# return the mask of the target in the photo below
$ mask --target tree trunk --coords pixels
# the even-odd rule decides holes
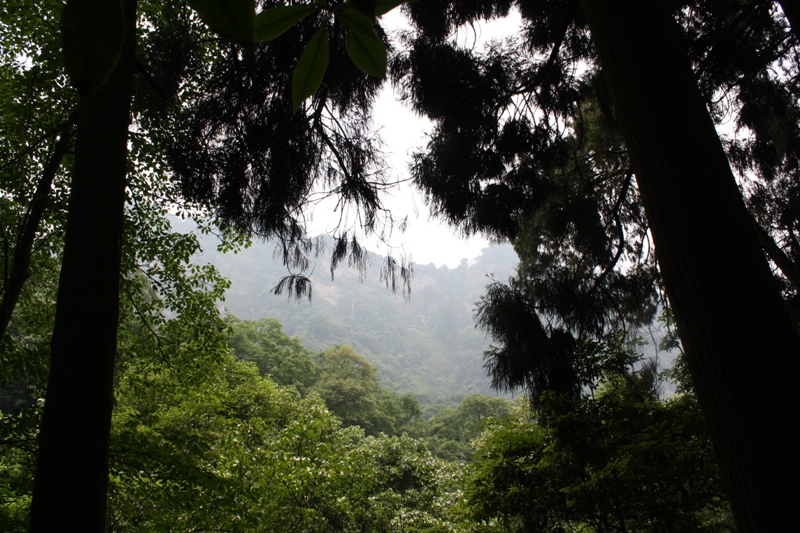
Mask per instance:
[[[113,401],[113,380],[119,310],[119,291],[122,227],[125,197],[128,132],[134,61],[136,0],[124,0],[127,36],[122,58],[108,81],[96,94],[83,97],[80,105],[72,183],[55,317],[49,378],[39,442],[39,450],[30,519],[30,532],[69,532],[100,533],[104,531],[108,475],[108,460],[111,416]]]
[[[787,255],[778,245],[769,233],[753,218],[753,225],[760,243],[764,251],[767,255],[796,290],[800,291],[800,268]]]
[[[795,382],[800,373],[800,344],[779,295],[733,175],[679,39],[679,29],[661,0],[581,0],[635,171],[660,266],[694,383],[721,465],[739,532],[800,531],[800,509],[797,505],[800,462],[795,438],[790,438],[800,417],[800,401]]]
[[[54,151],[42,174],[33,196],[14,247],[14,254],[8,280],[4,288],[2,300],[0,304],[0,339],[4,337],[28,274],[36,234],[49,200],[53,181],[63,158],[66,154],[69,148],[72,136],[72,125],[68,124],[64,129],[55,145]]]
[[[790,27],[796,38],[800,41],[800,1],[796,0],[780,0],[779,3],[789,23]]]

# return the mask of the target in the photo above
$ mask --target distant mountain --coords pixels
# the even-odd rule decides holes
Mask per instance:
[[[464,259],[457,268],[437,267],[432,264],[415,266],[409,299],[394,293],[378,280],[383,257],[371,253],[369,267],[363,282],[356,271],[340,265],[331,281],[327,258],[320,258],[312,270],[313,291],[312,300],[292,300],[272,294],[271,290],[287,272],[282,263],[273,258],[274,246],[269,243],[257,244],[237,254],[222,254],[214,251],[215,245],[209,242],[202,259],[212,263],[233,282],[224,303],[228,311],[244,319],[274,318],[280,321],[288,334],[299,337],[307,348],[318,351],[336,344],[350,344],[377,366],[386,388],[417,394],[423,401],[432,402],[460,397],[471,392],[490,393],[489,381],[483,368],[483,353],[489,343],[474,326],[473,310],[492,274],[495,279],[504,281],[514,272],[518,259],[511,245],[494,245],[484,249],[481,256],[471,262]]]

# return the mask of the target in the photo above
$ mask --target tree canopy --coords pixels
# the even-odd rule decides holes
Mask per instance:
[[[581,345],[651,322],[659,305],[672,307],[702,410],[710,428],[739,530],[794,530],[800,524],[789,487],[800,472],[797,454],[781,428],[800,413],[791,380],[800,370],[793,304],[797,296],[796,174],[797,160],[797,29],[793,3],[722,1],[710,3],[575,0],[543,2],[429,0],[407,6],[413,24],[388,62],[385,36],[376,18],[397,3],[334,2],[292,6],[237,0],[222,11],[215,0],[163,4],[132,0],[113,5],[91,0],[70,0],[60,13],[60,4],[23,2],[2,11],[3,136],[2,141],[3,301],[0,307],[4,354],[19,370],[12,382],[34,398],[45,390],[31,513],[31,531],[49,531],[67,523],[95,532],[104,528],[116,360],[144,342],[163,356],[168,338],[177,354],[206,345],[219,356],[221,322],[212,305],[224,285],[211,270],[188,266],[196,240],[167,235],[159,208],[208,209],[225,230],[279,238],[290,275],[280,287],[300,296],[311,291],[302,270],[313,247],[303,231],[303,211],[316,184],[339,199],[342,212],[355,209],[362,228],[375,232],[384,212],[377,193],[387,185],[368,114],[382,74],[387,70],[413,109],[435,121],[427,149],[415,156],[412,175],[438,213],[464,231],[514,239],[525,260],[511,288],[493,286],[481,308],[480,323],[499,341],[486,360],[499,386],[525,386],[537,402],[557,393],[575,401],[582,398]],[[318,390],[332,403],[346,392],[359,401],[362,421],[377,399],[373,369],[339,347],[323,357]],[[460,46],[454,36],[458,29],[514,8],[523,16],[523,31],[482,51]],[[365,254],[350,227],[341,227],[332,252],[332,269],[344,259],[359,266]],[[385,269],[389,285],[411,273],[390,257]],[[714,128],[731,116],[738,136],[721,140]],[[285,371],[243,342],[241,347],[275,374]],[[52,303],[56,314],[31,304],[37,299]],[[34,278],[45,282],[26,290],[24,280]],[[197,325],[172,329],[181,319]],[[39,402],[21,402],[38,413]]]
[[[672,305],[701,403],[711,428],[741,530],[797,527],[797,516],[776,492],[758,504],[743,487],[764,490],[799,466],[781,433],[781,418],[798,416],[798,402],[781,391],[791,389],[784,368],[796,369],[799,343],[786,306],[795,296],[788,215],[779,223],[766,221],[788,203],[795,165],[791,139],[796,138],[796,35],[778,5],[772,2],[656,3],[575,1],[563,2],[430,2],[408,6],[414,27],[390,70],[413,108],[436,124],[428,146],[414,158],[413,176],[439,214],[466,232],[480,231],[515,239],[523,263],[513,287],[490,290],[480,320],[500,343],[486,361],[501,384],[524,385],[534,392],[579,387],[564,340],[584,336],[602,338],[612,330],[633,328],[652,321],[658,305]],[[513,5],[524,20],[522,31],[482,50],[459,44],[455,32],[477,20],[505,15]],[[731,117],[737,137],[721,140],[713,126]],[[734,407],[729,390],[755,392]],[[770,274],[765,252],[776,266]]]

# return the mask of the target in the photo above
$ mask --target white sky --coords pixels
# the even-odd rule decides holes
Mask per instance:
[[[390,209],[396,221],[407,217],[407,228],[403,234],[396,230],[387,240],[395,258],[403,254],[417,264],[433,263],[438,266],[445,264],[454,269],[463,258],[471,260],[478,256],[483,248],[489,246],[489,242],[481,237],[461,238],[451,228],[439,221],[431,218],[422,196],[407,183],[393,189],[383,197],[384,206]],[[409,175],[408,169],[413,152],[422,149],[427,142],[426,134],[432,130],[430,122],[417,116],[399,102],[393,93],[392,88],[386,84],[375,106],[374,119],[384,143],[390,181],[407,179]],[[489,39],[507,34],[518,25],[518,16],[511,21],[482,24],[459,38],[473,46],[480,46]],[[323,202],[314,209],[313,220],[308,226],[312,234],[331,230],[339,216],[333,212],[335,202]],[[383,27],[389,30],[406,25],[398,8],[382,19]],[[366,247],[385,256],[388,250],[387,245],[376,239],[365,240]]]

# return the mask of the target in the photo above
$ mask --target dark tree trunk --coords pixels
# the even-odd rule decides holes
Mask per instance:
[[[800,268],[787,255],[764,228],[753,218],[753,224],[760,243],[764,251],[796,290],[800,291]]]
[[[42,174],[33,196],[14,247],[14,252],[10,274],[4,288],[2,300],[0,304],[0,340],[4,336],[28,275],[31,256],[36,234],[48,203],[53,181],[63,158],[69,148],[72,135],[72,129],[71,125],[64,129],[55,146],[54,151]]]
[[[796,38],[800,41],[800,0],[780,0],[779,3],[783,11]]]
[[[630,152],[664,280],[695,385],[720,460],[739,532],[800,531],[800,508],[797,504],[800,461],[795,438],[790,438],[800,417],[800,401],[795,382],[800,373],[800,344],[784,308],[748,213],[679,39],[679,30],[661,0],[580,0],[612,95],[616,115]]]
[[[124,0],[127,38],[122,58],[108,81],[96,94],[82,98],[77,129],[76,149],[52,344],[50,371],[39,443],[39,450],[30,519],[30,531],[34,533],[67,531],[98,533],[104,532],[107,489],[110,425],[113,400],[113,380],[119,310],[119,289],[122,227],[125,196],[128,128],[129,124],[135,40],[135,0]]]

